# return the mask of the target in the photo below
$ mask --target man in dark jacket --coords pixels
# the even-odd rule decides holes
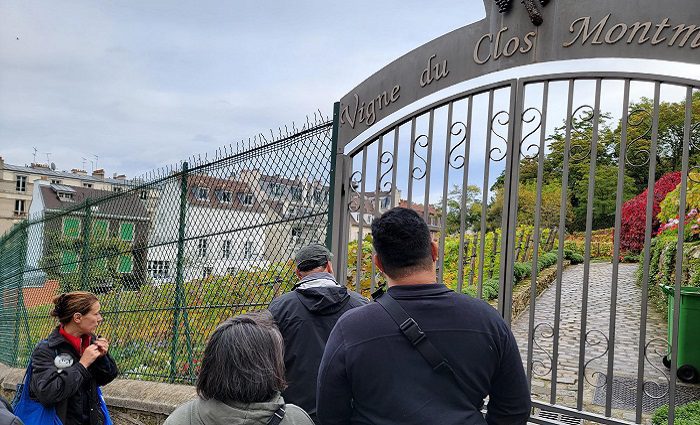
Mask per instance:
[[[427,225],[417,213],[410,209],[394,208],[373,221],[372,230],[375,264],[386,276],[389,288],[384,297],[391,297],[348,312],[339,319],[328,340],[319,370],[317,396],[317,416],[323,425],[394,425],[438,425],[521,425],[527,422],[530,411],[530,395],[518,348],[511,332],[496,310],[483,301],[454,292],[436,280],[437,245],[431,239]],[[431,343],[438,365],[434,370],[424,356],[427,351],[425,340]],[[395,320],[397,303],[408,317],[402,321]],[[486,396],[489,400],[485,419],[480,410]],[[444,364],[439,360],[446,360],[454,373]],[[385,305],[394,299],[393,307]]]
[[[285,341],[285,363],[288,386],[283,395],[285,401],[299,406],[308,412],[312,419],[316,422],[316,384],[319,365],[328,336],[339,317],[348,310],[369,303],[366,299],[356,293],[338,285],[332,273],[331,254],[324,245],[312,244],[302,248],[295,254],[296,273],[300,281],[294,286],[294,290],[277,298],[270,304],[269,309],[277,323]]]
[[[97,386],[103,386],[114,380],[118,373],[117,365],[108,353],[104,353],[86,368],[80,363],[81,357],[77,352],[73,345],[63,338],[57,326],[46,339],[38,344],[32,355],[32,379],[30,385],[30,396],[46,406],[54,405],[58,416],[64,425],[72,425],[77,423],[88,425],[104,425],[104,418],[97,394]],[[95,345],[96,341],[93,335],[90,342]]]

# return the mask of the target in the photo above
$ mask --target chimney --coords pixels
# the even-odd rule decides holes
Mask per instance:
[[[4,168],[4,160],[2,156],[0,156],[0,169]]]
[[[118,176],[115,172],[114,178],[118,180],[126,180],[126,175],[122,174],[118,174]]]
[[[86,176],[87,174],[87,172],[85,170],[73,168],[72,170],[71,168],[71,173],[74,174],[78,175],[82,175]]]
[[[43,169],[50,169],[50,167],[48,164],[38,163],[31,163],[31,168],[33,168],[38,169],[36,168]]]
[[[102,179],[104,179],[105,175],[105,173],[104,169],[97,169],[92,172],[92,176]]]

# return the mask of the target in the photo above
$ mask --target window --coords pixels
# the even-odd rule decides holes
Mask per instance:
[[[25,215],[25,200],[21,200],[17,199],[19,200],[15,200],[15,204],[14,215],[19,216]]]
[[[86,188],[92,188],[93,186],[93,184],[91,183],[83,183],[82,186]]]
[[[72,238],[77,238],[80,234],[80,224],[81,222],[79,218],[71,217],[65,217],[63,221],[63,235]]]
[[[299,187],[295,186],[291,188],[292,200],[297,201],[301,201],[302,197],[302,189]]]
[[[59,200],[63,201],[72,202],[73,198],[73,194],[72,193],[64,192],[58,192],[57,194],[59,198]]]
[[[27,177],[25,176],[17,176],[16,181],[16,191],[21,192],[26,192],[26,187]]]
[[[62,181],[57,179],[51,179],[51,184],[61,185],[62,183]]]
[[[72,251],[62,251],[62,259],[60,269],[60,273],[72,273],[77,271],[78,265],[78,256],[76,252]]]
[[[323,193],[321,190],[317,189],[313,191],[313,199],[316,204],[321,204],[323,199]]]
[[[122,241],[133,241],[134,237],[134,224],[129,222],[124,222],[120,224],[119,236]]]
[[[156,260],[148,262],[148,272],[151,278],[158,279],[165,279],[169,277],[170,261],[165,261]]]
[[[195,196],[197,200],[201,200],[205,201],[208,200],[209,190],[208,188],[200,187],[196,187],[195,190]]]
[[[253,242],[251,241],[245,241],[244,246],[244,258],[249,260],[253,258],[254,256],[254,251]]]
[[[198,239],[197,246],[197,256],[200,257],[206,257],[207,255],[207,239],[205,238],[201,238],[203,239]]]
[[[253,204],[253,194],[251,193],[238,193],[238,199],[241,204],[245,206],[252,206]]]
[[[226,270],[226,274],[229,275],[235,275],[238,271],[239,270],[235,267],[228,267]]]
[[[123,254],[119,256],[118,260],[117,273],[131,273],[133,269],[133,257],[129,254]]]
[[[216,194],[217,200],[221,203],[225,203],[230,204],[232,201],[232,193],[229,191],[221,190],[217,190]]]
[[[107,220],[95,220],[92,227],[92,234],[94,238],[99,239],[104,239],[107,237],[108,233],[109,224]]]
[[[291,240],[293,245],[299,245],[301,240],[301,229],[295,227],[291,229]]]
[[[388,196],[386,197],[381,198],[381,201],[380,206],[382,210],[385,210],[390,208],[390,199]]]
[[[284,186],[278,183],[270,183],[269,186],[269,190],[271,194],[275,197],[279,197],[283,195],[284,191]]]
[[[230,258],[231,250],[231,240],[224,240],[222,243],[222,258],[226,259]]]
[[[140,191],[139,196],[140,199],[143,200],[147,200],[148,198],[148,191],[142,190],[144,191]]]
[[[203,270],[202,278],[205,279],[211,276],[213,272],[213,269],[210,267],[205,267]]]
[[[123,188],[120,186],[112,186],[113,193],[114,192],[119,193],[123,192]]]

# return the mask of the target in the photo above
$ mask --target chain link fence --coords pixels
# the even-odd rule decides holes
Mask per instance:
[[[56,322],[49,316],[55,295],[72,290],[88,290],[98,294],[104,319],[97,332],[111,341],[110,351],[125,378],[187,383],[194,381],[208,334],[225,318],[266,307],[275,295],[290,290],[295,280],[290,259],[297,248],[310,242],[325,242],[328,227],[332,142],[332,122],[321,122],[268,143],[262,136],[254,148],[222,150],[214,160],[196,158],[125,185],[121,192],[107,192],[90,188],[36,183],[28,220],[13,228],[0,239],[0,363],[20,367],[26,366],[33,347],[50,333]]]

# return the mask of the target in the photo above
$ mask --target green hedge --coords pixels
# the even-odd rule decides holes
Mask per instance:
[[[674,425],[696,425],[700,424],[700,401],[696,401],[677,407],[675,411],[675,416]],[[668,417],[669,413],[667,404],[657,409],[654,413],[652,420],[652,425],[664,425],[668,423]]]

